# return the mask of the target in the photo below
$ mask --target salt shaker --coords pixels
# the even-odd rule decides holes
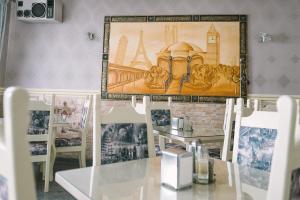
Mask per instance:
[[[183,129],[186,131],[192,131],[193,130],[192,127],[192,122],[191,122],[189,117],[187,116],[185,116],[183,120]]]

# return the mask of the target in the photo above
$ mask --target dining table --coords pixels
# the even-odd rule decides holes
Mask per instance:
[[[252,199],[257,200],[266,199],[269,177],[269,173],[265,171],[219,160],[214,160],[214,181],[209,184],[197,184],[195,183],[188,187],[178,190],[173,189],[165,185],[161,184],[161,157],[156,157],[144,159],[89,167],[56,172],[55,181],[74,197],[80,200],[146,200],[187,200],[198,199],[221,200],[228,199],[232,200],[237,199],[247,200]]]
[[[153,128],[153,133],[159,135],[159,145],[161,150],[165,150],[165,140],[168,139],[172,140],[176,140],[185,144],[185,145],[189,145],[193,142],[197,142],[201,144],[214,143],[223,143],[224,139],[224,132],[222,128],[207,128],[199,126],[194,126],[192,130],[177,129],[171,128],[173,127],[169,125],[165,126],[158,126],[154,125]]]

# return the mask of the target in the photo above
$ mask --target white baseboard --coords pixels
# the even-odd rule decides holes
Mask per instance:
[[[28,90],[29,94],[53,94],[67,96],[76,96],[91,95],[100,93],[100,90],[77,90],[57,89],[45,89],[29,88],[25,88]],[[248,98],[253,99],[257,99],[265,101],[274,101],[281,95],[267,94],[248,94]],[[5,89],[6,88],[0,87],[0,95],[2,95]],[[300,95],[289,95],[297,99],[300,99]]]

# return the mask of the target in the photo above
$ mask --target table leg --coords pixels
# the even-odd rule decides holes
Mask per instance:
[[[57,151],[56,153],[55,141],[56,137],[57,127],[54,127],[53,130],[52,135],[53,133],[52,143],[51,147],[52,147],[51,151],[50,160],[50,179],[48,180],[53,181],[54,177],[54,169],[53,171],[55,162]]]
[[[189,143],[185,143],[186,147],[186,151],[189,151],[189,146],[190,144]]]

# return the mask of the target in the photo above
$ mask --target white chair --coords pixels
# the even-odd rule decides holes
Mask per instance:
[[[49,192],[49,181],[52,176],[53,171],[51,161],[51,156],[53,140],[52,130],[54,106],[53,103],[50,105],[44,103],[44,101],[30,101],[29,103],[30,121],[27,136],[29,142],[31,147],[31,161],[35,163],[43,163],[43,169],[45,181],[44,192]],[[54,97],[52,94],[52,102],[54,102]]]
[[[234,162],[238,162],[240,165],[234,165],[235,176],[234,174],[237,194],[237,199],[241,199],[244,194],[250,195],[252,199],[267,199],[268,194],[268,200],[275,199],[281,200],[288,199],[287,196],[283,198],[278,194],[278,190],[283,190],[287,183],[283,180],[285,179],[291,182],[291,176],[283,175],[285,168],[287,158],[296,159],[281,151],[284,149],[288,149],[292,143],[283,143],[291,134],[292,136],[295,120],[295,113],[293,113],[296,107],[295,104],[290,97],[283,96],[285,97],[280,97],[277,103],[278,112],[255,111],[249,116],[240,118],[241,127],[235,127],[241,130],[237,136],[243,137],[238,140],[243,144],[239,144],[239,153],[242,154],[243,160],[234,153]],[[255,180],[249,179],[248,174],[255,174],[257,169],[264,170],[271,173],[270,179],[268,181],[268,173],[263,174]],[[248,143],[250,147],[253,142],[254,146],[251,150],[252,155],[247,158],[248,153],[247,153],[244,143]],[[239,98],[238,102],[239,108],[242,108],[243,103]],[[243,170],[244,166],[254,168]],[[241,114],[240,109],[238,109],[237,115]],[[255,146],[264,147],[260,149],[258,148],[254,148]],[[249,160],[254,164],[255,165],[249,165]],[[250,135],[252,136],[248,139],[244,140]],[[249,159],[244,163],[244,159]]]
[[[88,128],[90,117],[91,110],[92,96],[88,95],[82,109],[81,115],[80,126],[79,124],[80,129],[78,130],[70,130],[75,132],[79,132],[81,136],[79,137],[68,138],[66,137],[57,137],[55,140],[56,152],[59,153],[75,152],[79,154],[79,163],[80,167],[86,167],[86,140],[88,132]]]
[[[267,200],[271,200],[275,199],[279,200],[294,199],[300,199],[300,135],[299,112],[299,107],[296,108],[296,104],[295,100],[288,96],[282,96],[277,102],[277,108],[280,113],[279,121],[280,123],[278,129],[279,134],[275,144],[274,153],[270,175],[268,192],[267,196]]]
[[[232,161],[237,163],[241,165],[245,165],[251,167],[267,171],[270,171],[272,163],[272,159],[274,146],[277,135],[277,130],[281,121],[279,121],[279,112],[254,111],[248,116],[245,115],[244,110],[244,104],[243,99],[239,98],[237,101],[237,107],[235,127],[234,145],[233,152],[233,156]]]
[[[100,95],[95,95],[94,98],[93,135],[93,166],[122,161],[133,160],[148,157],[155,157],[153,134],[151,128],[151,121],[147,115],[137,113],[131,106],[127,107],[113,107],[108,114],[101,114],[101,106]]]
[[[4,200],[8,199],[15,200],[21,200],[26,199],[34,200],[36,199],[36,195],[33,172],[32,166],[28,149],[28,143],[26,139],[26,130],[28,126],[28,112],[27,108],[28,104],[28,95],[26,91],[19,88],[8,88],[4,94],[4,122],[0,128],[0,199]]]
[[[221,159],[224,161],[230,161],[232,158],[232,148],[234,135],[235,123],[236,115],[237,105],[235,105],[235,99],[231,98],[227,99],[226,100],[226,106],[224,120],[223,126],[224,134],[224,141],[222,151]],[[248,116],[253,111],[250,99],[247,100],[247,105],[246,107],[242,107],[244,116]]]
[[[150,102],[150,97],[148,96],[144,96],[143,98],[143,102],[141,103],[137,103],[136,101],[136,97],[132,95],[132,107],[139,113],[148,115],[152,122],[152,126],[162,126],[171,125],[172,109],[171,105],[172,101],[172,97],[168,97],[168,102]],[[165,138],[161,136],[159,136],[159,148],[160,150],[164,150],[166,145]],[[149,105],[148,107],[145,105]]]

